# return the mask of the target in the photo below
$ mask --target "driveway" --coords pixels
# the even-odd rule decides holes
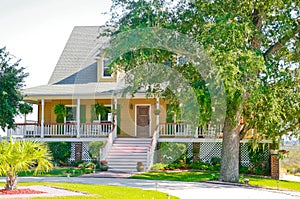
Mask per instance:
[[[216,198],[245,199],[255,199],[259,198],[268,199],[293,199],[300,198],[300,192],[284,191],[280,191],[258,188],[220,184],[216,184],[200,182],[184,182],[164,181],[142,180],[135,179],[117,178],[91,178],[73,177],[69,178],[65,177],[19,177],[19,182],[49,182],[50,186],[52,184],[50,182],[69,182],[73,183],[96,184],[134,187],[139,188],[156,190],[180,197],[182,199]],[[6,178],[0,178],[0,182],[4,182]]]

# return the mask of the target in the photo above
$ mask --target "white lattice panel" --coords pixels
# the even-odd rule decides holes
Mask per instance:
[[[187,158],[192,158],[193,156],[193,143],[186,143],[187,149]]]
[[[92,161],[92,159],[89,154],[89,143],[87,142],[83,142],[82,145],[82,160],[87,161]]]
[[[71,142],[71,154],[69,160],[69,162],[71,162],[75,161],[75,142]]]
[[[200,146],[200,159],[201,161],[210,163],[211,158],[216,157],[217,157],[221,158],[221,154],[222,144],[221,142],[208,142],[206,143],[201,143]]]

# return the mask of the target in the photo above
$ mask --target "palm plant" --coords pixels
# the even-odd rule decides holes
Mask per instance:
[[[14,141],[11,137],[10,141],[4,140],[0,142],[0,175],[7,176],[6,181],[5,190],[11,190],[16,189],[17,185],[17,178],[18,172],[34,170],[34,176],[39,172],[46,172],[50,170],[53,166],[51,162],[52,157],[50,152],[46,144],[42,142],[34,141],[24,141],[26,140]]]

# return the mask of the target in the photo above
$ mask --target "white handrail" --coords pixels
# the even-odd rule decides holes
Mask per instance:
[[[175,136],[173,137],[180,136],[186,137],[213,138],[218,138],[222,137],[222,127],[221,125],[217,127],[216,126],[198,127],[194,128],[194,131],[191,124],[179,123],[162,123],[164,124],[159,124],[159,125],[161,129],[159,133],[160,136]]]
[[[100,160],[106,160],[107,155],[111,148],[113,144],[114,139],[115,141],[116,136],[114,132],[116,125],[114,125],[109,134],[104,145],[100,150]]]
[[[159,137],[159,133],[161,129],[161,126],[159,125],[158,124],[153,134],[150,145],[147,152],[147,166],[146,170],[149,171],[151,168],[153,164],[153,162],[155,151],[158,141]]]

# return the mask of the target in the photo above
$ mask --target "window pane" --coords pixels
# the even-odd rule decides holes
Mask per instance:
[[[72,122],[76,121],[76,111],[77,113],[76,108],[75,106],[69,107],[67,106],[66,108],[67,112],[66,121],[68,122]]]
[[[103,63],[102,61],[103,66],[102,70],[103,74],[102,73],[103,77],[111,77],[112,75],[112,74],[109,67],[108,66],[108,65],[110,61],[109,59],[105,58],[103,58]]]

